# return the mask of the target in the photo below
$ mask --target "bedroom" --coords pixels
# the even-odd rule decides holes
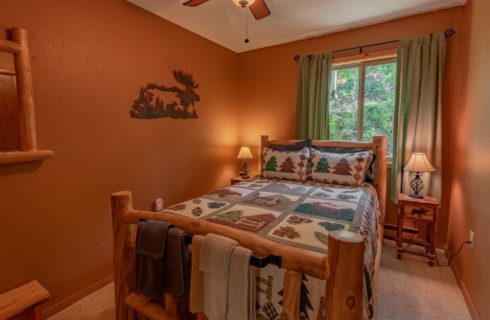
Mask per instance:
[[[455,253],[471,229],[475,234],[473,251],[467,247],[455,258],[452,267],[473,318],[489,319],[490,280],[484,266],[488,263],[488,199],[489,173],[485,166],[488,161],[488,113],[489,89],[484,77],[490,65],[485,58],[488,47],[488,17],[490,9],[487,1],[471,0],[464,5],[378,23],[288,43],[239,53],[227,49],[125,1],[119,0],[93,1],[7,1],[0,3],[0,23],[2,30],[20,26],[28,31],[32,68],[38,148],[53,150],[54,156],[44,161],[0,166],[0,293],[9,290],[35,278],[51,292],[52,298],[43,308],[49,316],[112,281],[112,238],[109,195],[115,191],[132,190],[135,208],[149,210],[154,199],[163,197],[166,207],[229,185],[240,169],[241,163],[236,158],[240,146],[250,146],[254,158],[250,164],[251,174],[257,173],[260,134],[266,134],[273,139],[295,138],[297,63],[292,59],[296,55],[302,56],[408,38],[453,29],[457,32],[448,40],[443,88],[442,153],[443,189],[436,243],[450,254]],[[173,70],[182,70],[193,75],[199,86],[198,119],[162,119],[146,120],[130,118],[129,112],[142,87],[149,83],[174,83]],[[387,204],[387,223],[396,224],[396,205]],[[240,26],[239,41],[243,42],[243,30]]]

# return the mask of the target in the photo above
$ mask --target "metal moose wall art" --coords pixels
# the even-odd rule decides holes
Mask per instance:
[[[198,117],[194,104],[200,101],[200,97],[195,90],[200,86],[195,81],[192,74],[188,74],[177,70],[173,72],[174,79],[184,88],[175,86],[168,87],[164,85],[151,84],[147,84],[146,87],[141,87],[138,99],[134,101],[130,114],[131,117],[139,119],[149,119],[169,117],[175,119],[197,119]]]

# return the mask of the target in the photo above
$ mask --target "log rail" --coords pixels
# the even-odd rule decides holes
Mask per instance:
[[[122,191],[111,194],[114,252],[114,275],[117,320],[135,319],[138,312],[150,319],[178,319],[177,304],[171,295],[165,294],[161,304],[153,302],[136,293],[135,269],[136,255],[136,225],[139,219],[166,221],[190,234],[203,235],[214,233],[233,239],[245,247],[253,251],[256,256],[276,255],[282,257],[282,267],[286,269],[284,285],[284,305],[282,313],[282,319],[300,319],[299,301],[301,288],[301,273],[328,280],[325,290],[327,320],[346,319],[362,319],[363,310],[364,256],[364,242],[360,235],[347,231],[334,231],[329,234],[328,254],[323,254],[284,245],[262,238],[256,235],[218,224],[171,214],[151,212],[133,209],[131,191]],[[386,168],[385,163],[386,137],[375,137],[372,143],[356,143],[336,142],[333,146],[366,147],[372,148],[376,156],[374,184],[378,193],[382,221],[384,221],[384,203],[386,188]],[[262,137],[261,149],[268,138]],[[198,314],[197,319],[206,319],[203,314]],[[379,257],[375,260],[379,266]],[[296,140],[288,140],[292,143]],[[379,256],[382,250],[378,250]]]

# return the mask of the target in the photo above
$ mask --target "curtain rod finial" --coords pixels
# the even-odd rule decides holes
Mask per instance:
[[[295,55],[293,58],[293,60],[297,62],[298,60],[299,62],[300,56],[299,55]]]
[[[451,37],[457,32],[454,29],[450,28],[446,30],[444,34],[446,35],[444,36],[448,38]]]

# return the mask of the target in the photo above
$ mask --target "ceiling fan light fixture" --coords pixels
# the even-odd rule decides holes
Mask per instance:
[[[234,3],[239,6],[244,8],[249,6],[253,4],[256,1],[254,0],[233,0]]]

